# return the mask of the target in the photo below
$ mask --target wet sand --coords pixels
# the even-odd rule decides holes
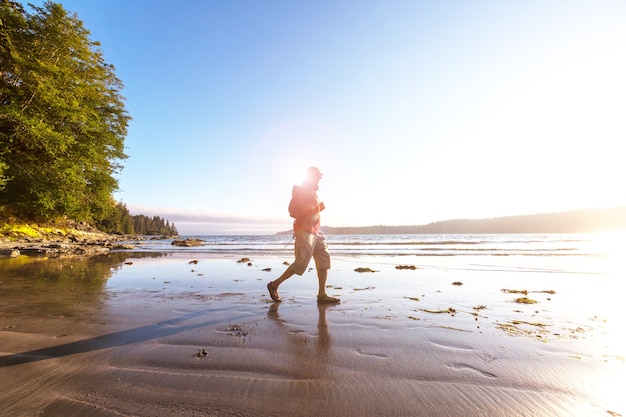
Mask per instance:
[[[498,260],[498,265],[478,266],[471,260],[399,257],[338,258],[329,277],[329,294],[342,298],[340,305],[318,306],[315,300],[317,282],[314,270],[293,278],[281,287],[282,304],[272,303],[264,285],[281,273],[286,259],[259,257],[242,263],[235,257],[217,257],[204,254],[148,254],[114,253],[82,259],[0,259],[0,408],[2,416],[574,416],[617,416],[626,413],[623,389],[625,380],[624,343],[621,323],[619,277],[605,274],[575,274],[543,268],[527,271],[506,267],[515,260]],[[537,303],[525,304],[515,301],[524,297]],[[377,272],[354,272],[363,266]],[[417,269],[397,269],[401,265],[414,265]]]

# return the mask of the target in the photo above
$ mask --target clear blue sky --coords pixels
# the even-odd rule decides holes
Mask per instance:
[[[591,207],[626,205],[623,143],[626,138],[626,1],[547,1],[356,1],[62,0],[65,9],[77,13],[125,85],[123,93],[132,119],[126,140],[127,154],[116,199],[126,203],[133,214],[161,215],[173,221],[181,233],[235,234],[272,233],[291,228],[287,210],[292,185],[301,181],[308,165],[318,166],[324,174],[319,193],[327,208],[321,220],[327,226],[423,224],[452,218],[480,218],[559,211]]]

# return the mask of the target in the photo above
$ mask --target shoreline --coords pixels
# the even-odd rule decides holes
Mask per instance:
[[[0,301],[0,407],[10,415],[23,415],[168,416],[259,416],[363,416],[526,416],[579,415],[618,416],[626,412],[620,391],[625,370],[622,350],[613,338],[619,337],[618,279],[571,274],[521,273],[498,268],[474,270],[466,268],[483,258],[433,259],[398,257],[359,257],[337,260],[329,276],[329,294],[342,298],[340,305],[318,307],[315,301],[316,279],[314,270],[288,280],[281,288],[282,303],[272,303],[264,284],[282,272],[287,257],[254,255],[248,264],[238,262],[239,256],[198,253],[148,253],[118,251],[96,256],[48,259],[44,262],[25,258],[26,263],[0,259],[3,292]],[[519,304],[513,300],[524,295],[501,291],[525,289],[536,304]],[[417,269],[395,269],[398,264],[415,264]],[[369,266],[378,272],[356,272],[357,268]]]
[[[21,255],[32,256],[39,256],[53,258],[68,256],[96,255],[115,250],[134,250],[137,244],[150,239],[161,240],[172,237],[158,236],[152,237],[132,235],[116,235],[90,230],[62,229],[53,229],[53,232],[45,233],[41,236],[35,237],[18,237],[0,236],[0,260],[4,257],[16,257]]]

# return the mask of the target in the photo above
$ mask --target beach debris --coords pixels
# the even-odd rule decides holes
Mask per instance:
[[[529,330],[522,329],[513,324],[509,323],[499,323],[495,326],[501,330],[502,330],[511,335],[531,335],[533,332]]]
[[[589,318],[589,320],[594,321],[599,321],[603,323],[607,323],[607,319],[602,319],[597,316],[598,315],[594,315],[594,316]]]
[[[474,333],[470,330],[462,329],[449,326],[433,326],[435,327],[448,330],[459,331],[461,332]]]
[[[198,260],[192,260],[187,263],[191,264],[198,264]]]
[[[540,340],[544,342],[548,341],[544,336],[548,334],[548,332],[545,328],[549,325],[543,323],[535,322],[531,322],[519,320],[513,320],[506,323],[498,323],[495,327],[506,332],[510,335],[514,335],[533,336]],[[538,328],[536,331],[522,328],[523,325]]]
[[[569,330],[571,335],[573,335],[576,333],[583,334],[581,333],[586,333],[586,330],[583,328],[579,326],[578,327],[574,329],[572,328],[566,330]],[[574,338],[576,338],[575,336]]]
[[[421,300],[417,297],[411,297],[405,296],[404,298],[414,301],[419,301]]]
[[[369,272],[380,272],[378,271],[370,269],[372,268],[364,267],[360,267],[353,270],[356,272],[362,273]]]
[[[353,286],[353,290],[356,291],[375,290],[374,289],[376,288],[372,286],[367,286],[369,287],[359,288],[354,288]]]
[[[477,311],[482,310],[487,308],[487,306],[485,305],[477,305],[479,306],[474,306],[473,309]]]
[[[198,350],[193,356],[197,358],[203,358],[207,356],[208,354],[208,353],[204,348],[202,349],[198,349]]]
[[[416,266],[412,265],[398,265],[394,268],[400,270],[416,270],[417,268]]]
[[[513,320],[509,322],[514,325],[526,324],[527,325],[539,327],[546,327],[547,325],[542,323],[536,322],[530,322],[519,320]]]
[[[175,246],[188,247],[202,246],[204,242],[200,239],[188,238],[189,239],[180,240],[176,240],[172,241],[171,245]]]
[[[271,272],[271,268],[265,268],[261,270],[264,272]]]
[[[248,332],[244,330],[244,329],[242,325],[234,324],[229,324],[229,326],[225,329],[228,333],[228,335],[235,336],[244,337],[248,335]]]
[[[517,290],[505,289],[501,289],[502,292],[512,294],[521,294],[528,295],[528,290]]]
[[[456,314],[456,309],[450,307],[447,309],[438,310],[422,309],[419,310],[429,313],[438,314],[447,313],[453,316]]]
[[[289,266],[290,264],[290,263],[286,261],[285,260],[282,264],[286,266]]]
[[[551,294],[553,295],[557,293],[553,290],[530,291],[526,290],[519,290],[505,289],[501,289],[502,292],[512,294],[522,294],[527,295],[530,293],[542,293]]]
[[[463,284],[463,283],[459,281],[456,281],[452,283],[452,285],[457,286],[462,286]]]
[[[129,266],[134,264],[132,263],[134,262],[127,261],[129,262],[124,262],[124,265],[129,265]]]
[[[516,303],[527,304],[533,304],[537,303],[537,301],[526,297],[521,297],[514,300]]]

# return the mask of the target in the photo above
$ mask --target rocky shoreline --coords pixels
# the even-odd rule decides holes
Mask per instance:
[[[93,255],[121,249],[133,249],[134,245],[122,244],[117,244],[107,241],[95,241],[91,242],[71,243],[56,243],[50,242],[34,243],[22,242],[18,243],[12,242],[13,243],[0,242],[0,257],[17,257],[21,255],[54,258],[68,256]]]
[[[14,225],[10,228],[6,228],[0,235],[0,258],[17,257],[21,255],[54,258],[72,256],[95,255],[115,250],[131,250],[135,248],[135,244],[129,243],[145,240],[144,237],[124,235],[115,235],[102,232],[84,223],[77,223],[64,227],[57,227],[30,225]]]
[[[108,252],[112,250],[129,249],[133,249],[134,245],[120,242],[130,240],[130,237],[108,235],[104,234],[95,234],[90,236],[54,238],[22,238],[15,240],[10,240],[6,238],[0,238],[0,257],[17,257],[21,255],[32,256],[48,257],[52,258],[68,256],[93,255]]]
[[[101,232],[84,232],[77,235],[71,234],[64,236],[36,238],[25,237],[17,238],[9,238],[0,235],[0,259],[8,257],[14,258],[21,255],[54,258],[73,256],[94,255],[105,253],[116,250],[132,250],[144,240],[157,240],[170,239],[175,236],[148,236],[126,235],[112,235]],[[201,246],[203,241],[196,239],[184,239],[172,241],[172,246]]]

